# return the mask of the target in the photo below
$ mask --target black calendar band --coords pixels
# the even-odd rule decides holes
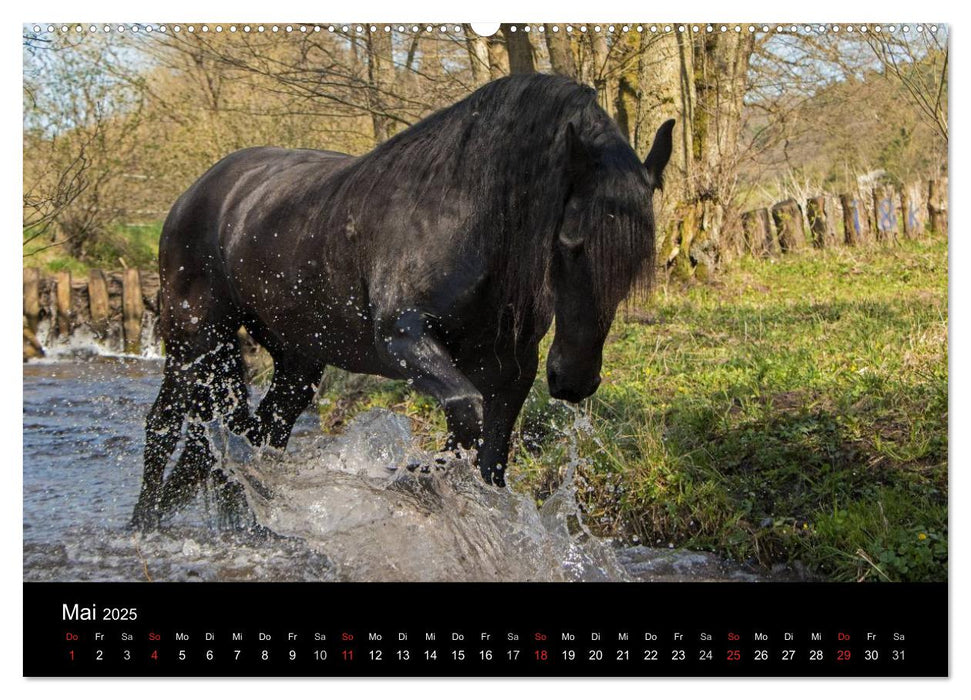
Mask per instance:
[[[948,584],[722,583],[487,584],[247,583],[24,583],[24,676],[418,676],[498,676],[763,677],[946,676],[948,672]]]

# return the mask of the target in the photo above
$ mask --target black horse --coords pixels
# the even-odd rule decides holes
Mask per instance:
[[[216,164],[178,199],[166,220],[160,241],[161,331],[167,353],[163,385],[147,419],[143,485],[132,519],[137,527],[155,528],[163,515],[184,502],[215,465],[203,423],[216,419],[254,444],[285,448],[296,417],[307,407],[327,365],[404,380],[439,400],[448,421],[448,447],[475,448],[484,480],[502,487],[512,428],[537,372],[539,344],[555,317],[556,331],[546,366],[550,395],[576,403],[598,389],[604,342],[619,304],[635,287],[650,285],[655,262],[652,194],[670,157],[672,120],[661,125],[646,161],[642,164],[609,116],[597,104],[595,91],[559,76],[531,75],[499,79],[406,130],[361,157],[326,151],[253,148],[233,153]],[[272,383],[253,416],[249,409],[237,331],[243,326],[271,354],[274,366]],[[163,488],[163,472],[189,417],[185,449]]]

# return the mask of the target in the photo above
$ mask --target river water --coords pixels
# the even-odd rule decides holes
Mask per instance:
[[[175,581],[254,580],[307,581],[488,580],[526,581],[641,580],[753,580],[752,572],[728,565],[707,554],[618,546],[593,536],[584,525],[569,477],[540,510],[525,494],[485,486],[468,460],[422,452],[413,441],[408,418],[385,411],[370,411],[356,418],[339,437],[323,435],[312,410],[300,417],[286,454],[257,452],[238,439],[213,431],[221,465],[241,487],[250,528],[222,528],[209,490],[203,489],[193,503],[154,534],[135,533],[127,526],[140,486],[144,420],[161,382],[160,360],[96,355],[30,363],[24,366],[23,520],[24,580]]]

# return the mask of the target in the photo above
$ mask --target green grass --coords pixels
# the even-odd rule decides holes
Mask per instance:
[[[162,221],[143,224],[117,225],[89,246],[87,259],[83,262],[71,256],[63,244],[53,245],[50,236],[41,236],[29,242],[23,249],[23,267],[37,267],[48,274],[68,269],[73,275],[85,275],[92,268],[100,268],[104,270],[118,270],[124,266],[152,270],[157,269],[158,244]],[[25,242],[32,232],[26,230],[24,236]]]
[[[593,424],[593,433],[580,435],[579,495],[590,523],[598,532],[651,544],[700,548],[765,567],[798,560],[820,577],[833,580],[947,580],[947,243],[941,236],[889,247],[808,251],[771,260],[743,259],[711,283],[660,287],[649,302],[619,315],[605,350],[604,384],[581,408]],[[538,380],[523,412],[513,450],[511,476],[514,486],[542,500],[560,480],[569,454],[573,413],[547,396],[544,382]],[[374,405],[393,408],[411,415],[428,445],[444,438],[444,422],[431,400],[412,394],[404,383],[346,377],[330,374],[322,408],[325,428],[337,427],[350,415]]]

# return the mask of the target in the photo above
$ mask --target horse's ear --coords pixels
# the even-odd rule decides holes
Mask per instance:
[[[650,151],[646,158],[644,163],[654,189],[663,188],[663,171],[670,158],[672,150],[672,131],[676,120],[670,119],[663,123],[657,132]]]
[[[568,170],[574,181],[582,179],[587,175],[592,172],[594,164],[593,158],[586,146],[581,141],[572,122],[569,122],[566,128],[566,143]]]

